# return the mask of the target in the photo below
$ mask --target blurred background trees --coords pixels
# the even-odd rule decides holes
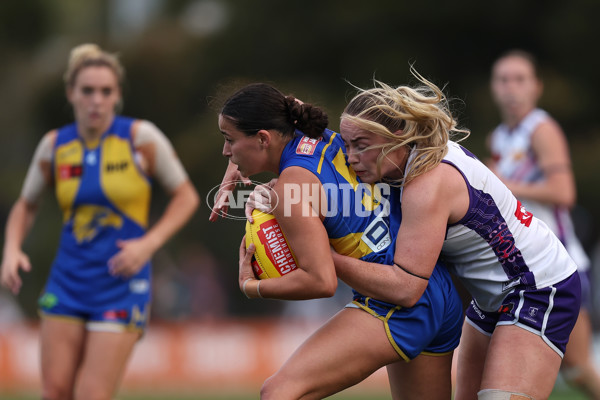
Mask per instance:
[[[538,56],[546,91],[540,105],[556,117],[568,135],[578,187],[579,206],[573,211],[586,249],[591,252],[599,239],[600,203],[599,171],[600,135],[597,94],[600,84],[600,57],[594,44],[600,33],[600,2],[592,0],[529,2],[514,0],[484,2],[469,0],[455,2],[382,0],[378,1],[172,0],[11,0],[0,2],[0,175],[3,185],[0,195],[0,221],[3,227],[8,213],[18,195],[35,146],[46,131],[72,121],[72,112],[65,98],[62,78],[70,48],[84,42],[95,42],[107,50],[119,53],[127,71],[123,114],[152,120],[169,136],[202,197],[220,181],[226,162],[221,154],[222,138],[217,126],[218,101],[242,84],[254,81],[266,81],[299,98],[322,106],[330,115],[331,129],[338,129],[340,113],[353,92],[352,85],[370,87],[373,78],[392,84],[415,83],[408,70],[411,64],[428,79],[445,88],[461,125],[473,131],[465,145],[481,158],[486,158],[485,136],[500,121],[489,92],[489,73],[492,61],[503,51],[519,46]],[[209,224],[206,200],[190,224],[155,256],[155,316],[174,319],[238,316],[278,312],[281,302],[265,302],[259,308],[244,300],[237,287],[237,250],[243,231],[244,222],[225,220]],[[25,247],[34,265],[17,300],[28,316],[35,316],[35,305],[57,245],[61,217],[53,197],[49,192]],[[160,213],[166,201],[158,189],[152,208]]]

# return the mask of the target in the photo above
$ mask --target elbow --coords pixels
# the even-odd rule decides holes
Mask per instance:
[[[185,201],[190,211],[190,213],[194,213],[198,208],[201,203],[201,200],[198,193],[192,184],[189,181],[185,188]]]
[[[418,282],[417,284],[411,285],[398,292],[394,302],[392,303],[398,305],[404,308],[411,308],[415,306],[419,301],[423,295],[427,287],[428,281]]]
[[[337,289],[337,278],[334,277],[334,279],[327,278],[322,280],[318,287],[317,297],[322,298],[326,298],[334,296],[335,293]]]
[[[191,194],[190,197],[190,203],[192,211],[195,212],[198,208],[200,206],[201,202],[199,195],[195,189],[193,189]]]
[[[563,194],[560,199],[559,204],[559,205],[570,209],[574,207],[575,205],[576,199],[576,195],[574,191],[564,191]]]
[[[410,293],[399,301],[398,305],[399,305],[404,308],[411,308],[415,306],[421,297],[423,293]]]

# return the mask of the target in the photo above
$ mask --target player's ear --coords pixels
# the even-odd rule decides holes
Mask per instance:
[[[262,148],[266,148],[269,144],[271,140],[272,136],[270,132],[267,130],[262,129],[264,130],[259,130],[256,135],[260,145]]]
[[[65,90],[65,94],[68,101],[72,104],[73,89],[71,85],[68,85]]]
[[[536,100],[540,100],[538,99],[541,98],[543,92],[544,86],[543,82],[542,80],[538,78],[537,83],[537,88],[536,93],[537,97]]]

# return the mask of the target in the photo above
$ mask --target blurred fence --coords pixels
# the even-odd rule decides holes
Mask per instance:
[[[279,319],[266,319],[257,321],[232,320],[198,323],[188,323],[152,324],[136,347],[121,388],[133,391],[214,391],[258,390],[263,381],[277,370],[292,353],[320,324],[302,321]],[[22,324],[9,327],[0,331],[0,391],[38,391],[40,386],[39,369],[39,337],[38,326],[34,324]],[[360,384],[357,389],[388,391],[387,376],[383,368]]]

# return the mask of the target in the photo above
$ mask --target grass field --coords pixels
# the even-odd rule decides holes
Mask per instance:
[[[218,393],[204,394],[200,393],[183,395],[179,394],[170,394],[164,393],[160,395],[151,394],[123,395],[118,395],[117,400],[256,400],[258,397],[258,393],[242,394],[216,394]],[[370,393],[366,392],[361,394],[354,393],[350,394],[341,393],[328,398],[332,400],[389,400],[389,395],[385,393]],[[557,388],[550,397],[550,400],[584,400],[588,398],[579,393],[565,388]],[[39,397],[35,395],[4,395],[0,393],[0,400],[39,400]]]

